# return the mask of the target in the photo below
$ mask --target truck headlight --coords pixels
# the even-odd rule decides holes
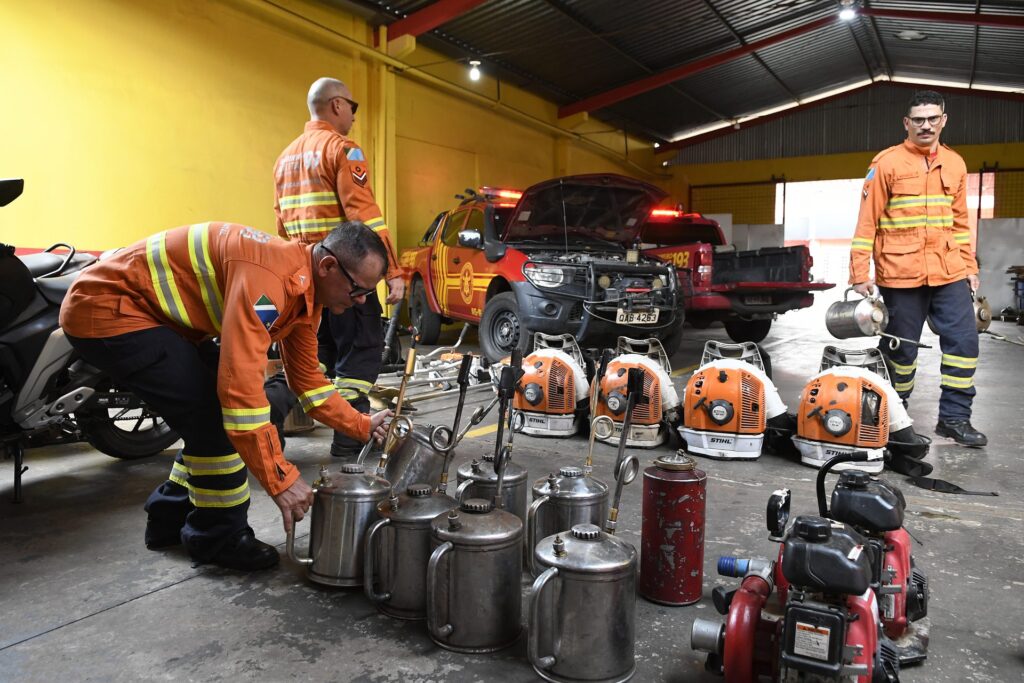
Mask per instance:
[[[652,281],[651,286],[652,290],[657,290],[663,288],[666,284],[666,283],[662,276],[655,276]]]
[[[563,268],[555,266],[539,265],[526,264],[523,269],[524,276],[533,284],[538,287],[547,288],[554,288],[563,284],[566,280],[566,274]]]

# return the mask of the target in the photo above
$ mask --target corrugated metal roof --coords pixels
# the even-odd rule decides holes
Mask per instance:
[[[490,0],[419,37],[422,42],[456,59],[480,58],[489,72],[562,105],[605,94],[619,87],[633,87],[625,99],[611,98],[589,111],[631,131],[665,141],[711,120],[729,120],[864,78],[881,75],[997,85],[1024,90],[1024,29],[935,21],[921,13],[943,12],[972,17],[1024,17],[1024,0],[861,0],[868,10],[895,10],[914,14],[908,18],[860,16],[848,23],[838,20],[838,0]],[[649,92],[635,86],[638,81],[807,26],[811,22],[827,22],[822,27],[723,63]],[[321,0],[332,3],[352,3],[374,10],[380,22],[387,24],[432,5],[435,0]],[[896,36],[906,30],[922,32],[924,40],[908,41]]]
[[[781,157],[822,155],[850,152],[876,152],[902,141],[906,135],[901,121],[914,88],[879,82],[866,88],[769,122],[742,128],[731,135],[695,144],[679,151],[672,159],[672,164],[693,164],[751,160]],[[952,146],[971,144],[992,144],[1024,140],[1024,103],[1010,100],[959,94],[945,94],[948,122],[942,133],[942,141]]]

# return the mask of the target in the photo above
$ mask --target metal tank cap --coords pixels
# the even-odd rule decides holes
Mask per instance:
[[[365,468],[362,464],[354,463],[347,463],[342,465],[341,470],[342,473],[351,474],[361,474],[365,472]]]
[[[410,498],[420,498],[430,496],[432,491],[431,485],[420,483],[408,485],[406,493]]]
[[[593,524],[585,523],[574,525],[571,530],[573,537],[577,539],[590,541],[600,539],[600,528]]]
[[[580,467],[574,466],[565,466],[560,468],[559,473],[560,477],[583,477],[583,471]]]
[[[471,498],[462,502],[460,506],[460,510],[476,514],[487,513],[492,509],[492,504],[489,500],[478,498]]]
[[[677,471],[693,471],[696,467],[696,461],[691,457],[680,452],[672,454],[661,455],[653,461],[655,465],[666,470]]]

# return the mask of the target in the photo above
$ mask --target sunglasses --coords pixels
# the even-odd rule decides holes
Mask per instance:
[[[376,287],[368,288],[358,285],[350,273],[346,270],[341,261],[333,252],[322,243],[318,245],[330,255],[334,257],[339,268],[353,286],[348,295],[353,299],[366,296],[376,291]]]
[[[342,99],[350,105],[351,113],[354,117],[357,111],[359,106],[358,102],[343,96],[338,95],[331,98],[332,99]]]

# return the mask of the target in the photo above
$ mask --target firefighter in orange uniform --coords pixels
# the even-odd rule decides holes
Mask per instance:
[[[942,350],[939,413],[935,432],[968,447],[985,447],[987,438],[970,423],[979,346],[971,294],[979,287],[977,262],[972,247],[966,207],[967,171],[963,159],[938,139],[947,119],[943,97],[934,91],[920,91],[913,95],[903,122],[908,135],[903,143],[883,151],[873,159],[864,184],[861,207],[851,250],[850,281],[856,291],[867,296],[877,284],[890,315],[887,333],[919,341],[925,320],[930,316],[939,335]],[[906,343],[891,351],[883,338],[880,348],[888,359],[895,389],[906,403],[914,387],[918,348]],[[869,265],[874,259],[874,280],[870,278]]]
[[[280,237],[307,244],[316,242],[340,220],[360,220],[375,231],[386,244],[388,255],[386,279],[389,291],[386,301],[391,305],[402,300],[404,284],[388,229],[370,186],[368,164],[362,149],[348,137],[358,106],[347,87],[336,79],[320,78],[311,85],[306,99],[310,117],[303,133],[285,148],[275,164],[275,210]],[[325,313],[318,336],[320,360],[328,369],[340,394],[362,412],[369,412],[369,391],[381,370],[383,346],[381,327],[382,308],[375,292],[367,295],[365,302],[352,307],[341,314]],[[360,445],[342,432],[336,432],[331,451],[334,456],[353,455]]]
[[[283,457],[262,384],[267,350],[273,341],[280,345],[289,383],[303,408],[314,417],[360,441],[383,437],[388,410],[369,416],[356,411],[340,397],[317,366],[315,333],[324,307],[336,314],[363,300],[382,277],[388,253],[379,237],[360,222],[345,223],[315,245],[289,243],[245,225],[211,222],[176,228],[154,235],[86,269],[70,288],[61,308],[60,323],[72,345],[86,361],[102,369],[146,401],[182,438],[184,442],[168,478],[147,500],[146,544],[151,550],[183,542],[193,559],[244,571],[273,567],[279,559],[275,548],[256,539],[246,520],[249,501],[247,467],[280,508],[286,531],[303,517],[312,501],[312,492],[295,466]],[[219,349],[211,340],[220,337]]]

